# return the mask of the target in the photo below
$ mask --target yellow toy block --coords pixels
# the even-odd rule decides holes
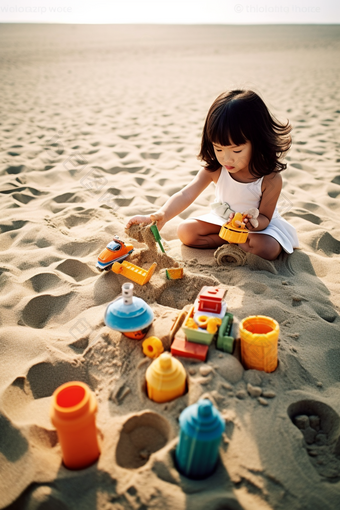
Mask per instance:
[[[115,262],[112,267],[112,271],[117,274],[122,274],[122,275],[139,284],[142,285],[146,284],[151,278],[158,263],[154,262],[148,270],[146,270],[126,261],[121,262],[123,263]]]
[[[167,279],[182,279],[183,277],[183,268],[169,268],[167,269],[166,270],[166,275]]]

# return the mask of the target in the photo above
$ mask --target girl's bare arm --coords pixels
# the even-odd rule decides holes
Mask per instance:
[[[263,178],[262,193],[261,201],[259,208],[258,225],[255,229],[252,225],[247,217],[243,220],[247,228],[251,231],[260,231],[265,229],[269,225],[282,189],[282,176],[278,173],[273,173]]]
[[[185,210],[204,190],[212,181],[212,173],[203,168],[202,168],[191,182],[181,190],[168,199],[166,203],[156,212],[150,215],[142,216],[135,216],[129,219],[128,223],[126,224],[126,228],[129,228],[132,224],[145,223],[149,223],[153,221],[157,221],[157,226],[159,230],[164,226],[164,224]]]

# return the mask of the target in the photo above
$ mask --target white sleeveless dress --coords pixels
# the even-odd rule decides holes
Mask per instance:
[[[263,177],[253,182],[247,183],[239,182],[233,179],[225,167],[222,167],[218,181],[215,188],[215,200],[210,213],[193,218],[198,220],[222,226],[228,220],[230,211],[227,206],[234,212],[244,212],[252,208],[259,208],[260,201],[262,196],[261,186],[262,186]],[[272,218],[268,226],[264,230],[257,232],[252,232],[252,234],[266,234],[276,239],[287,253],[292,253],[294,248],[299,247],[299,242],[295,228],[283,218],[281,216],[276,205]],[[222,212],[225,208],[225,213]],[[225,205],[224,209],[222,204]]]

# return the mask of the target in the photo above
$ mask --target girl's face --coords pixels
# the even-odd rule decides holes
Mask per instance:
[[[249,172],[248,166],[250,162],[252,150],[251,142],[247,140],[247,142],[241,145],[222,146],[216,143],[213,143],[214,151],[217,159],[219,163],[227,169],[229,173],[234,174],[241,171],[243,173]]]

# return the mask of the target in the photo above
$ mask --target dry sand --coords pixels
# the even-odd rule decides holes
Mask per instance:
[[[200,509],[205,510],[238,509],[331,510],[340,508],[340,340],[339,299],[340,210],[339,135],[340,92],[339,57],[340,27],[336,26],[104,26],[4,25],[0,26],[1,87],[0,162],[1,207],[0,386],[0,507],[18,510]],[[145,397],[144,374],[150,361],[143,356],[140,343],[109,331],[102,320],[107,303],[117,296],[125,279],[112,273],[98,273],[95,266],[99,252],[115,234],[128,241],[124,228],[128,216],[153,212],[192,178],[201,165],[196,159],[205,115],[214,98],[224,90],[243,87],[256,90],[280,119],[291,119],[294,142],[284,174],[283,205],[286,217],[297,229],[302,249],[271,263],[249,255],[244,267],[217,267],[212,252],[184,248],[176,238],[177,217],[161,231],[171,254],[185,268],[185,278],[178,282],[166,282],[161,262],[149,285],[135,289],[153,307],[156,319],[150,332],[167,341],[169,329],[180,308],[193,302],[202,285],[224,285],[229,308],[239,319],[254,314],[269,315],[280,323],[279,366],[273,374],[243,370],[237,355],[223,354],[211,347],[207,364],[184,361],[189,378],[188,394],[168,404],[156,404]],[[102,456],[88,469],[72,472],[63,467],[56,432],[49,419],[50,395],[60,384],[73,379],[86,381],[96,394],[99,406],[97,421],[101,434]],[[220,463],[214,475],[201,482],[185,479],[175,469],[174,456],[180,411],[204,395],[212,400],[226,419]],[[214,195],[211,186],[181,217],[205,212]],[[149,268],[152,257],[143,243],[135,242],[134,262]],[[304,436],[292,418],[306,414],[320,417],[319,431],[315,417]],[[250,395],[246,384],[262,387],[262,400]]]

